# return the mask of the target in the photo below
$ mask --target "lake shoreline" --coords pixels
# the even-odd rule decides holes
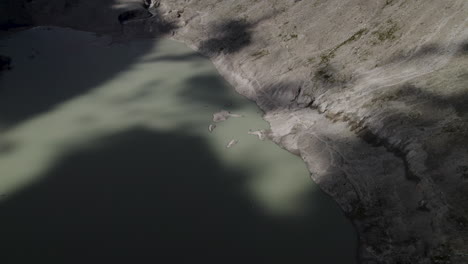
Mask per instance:
[[[35,27],[1,40],[0,52],[12,57],[14,68],[1,78],[0,103],[3,124],[0,142],[10,143],[0,149],[0,231],[6,238],[0,240],[2,247],[10,249],[7,257],[22,259],[35,256],[37,260],[51,257],[35,251],[40,246],[44,252],[56,250],[57,257],[71,254],[70,246],[83,247],[93,255],[105,254],[112,259],[122,253],[137,254],[128,242],[94,235],[102,228],[112,235],[121,232],[115,226],[122,226],[122,231],[133,237],[130,226],[139,226],[135,234],[155,229],[169,240],[171,235],[159,229],[170,222],[169,229],[187,228],[175,244],[166,244],[152,236],[137,242],[138,247],[149,247],[150,241],[167,248],[167,252],[142,252],[147,255],[170,254],[179,244],[190,255],[199,256],[184,240],[195,240],[198,248],[216,248],[222,256],[233,250],[238,251],[238,257],[264,258],[273,261],[286,258],[306,263],[313,257],[317,263],[355,263],[355,231],[338,206],[309,179],[307,169],[299,158],[285,151],[265,138],[270,134],[268,124],[261,118],[262,112],[253,102],[235,92],[218,74],[211,62],[179,42],[163,38],[125,39],[56,27]],[[84,245],[89,238],[107,241],[102,253],[96,245]],[[67,235],[74,227],[82,230],[74,243],[74,235]],[[32,254],[20,256],[15,252],[21,247]],[[117,252],[117,241],[127,246]],[[198,229],[205,230],[205,235],[197,236]],[[101,228],[100,219],[109,222]],[[231,232],[239,229],[230,242]],[[179,193],[175,198],[167,189]],[[190,207],[198,208],[199,212],[195,214]],[[204,222],[214,225],[211,230]],[[191,204],[199,198],[203,202]],[[129,212],[141,217],[130,217]],[[181,219],[178,214],[189,214]],[[62,241],[62,247],[53,241]],[[211,240],[219,240],[219,246]],[[33,244],[37,239],[41,245]]]

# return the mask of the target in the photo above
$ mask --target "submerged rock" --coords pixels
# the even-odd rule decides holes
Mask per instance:
[[[248,134],[250,135],[254,135],[258,137],[259,139],[263,141],[264,140],[266,136],[266,132],[265,130],[261,130],[253,131],[249,130]]]
[[[213,122],[221,122],[226,120],[232,117],[236,118],[240,117],[244,117],[242,115],[236,114],[232,114],[231,112],[224,110],[221,111],[214,114],[213,115]]]
[[[231,148],[238,143],[238,140],[232,139],[226,146],[226,148]]]
[[[210,124],[208,128],[209,132],[213,132],[216,127],[216,125],[212,124]]]

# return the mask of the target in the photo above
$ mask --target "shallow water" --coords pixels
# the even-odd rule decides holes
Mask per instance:
[[[0,41],[0,53],[13,58],[13,70],[1,74],[0,83],[0,245],[4,252],[2,263],[18,263],[35,260],[66,263],[85,262],[118,263],[144,261],[153,263],[167,257],[174,263],[201,261],[223,263],[257,261],[275,263],[354,263],[356,240],[354,229],[335,203],[312,182],[303,161],[268,141],[261,141],[247,131],[269,128],[255,104],[236,94],[218,74],[210,62],[182,44],[166,39],[150,39],[118,43],[107,37],[65,29],[41,27],[18,33]],[[208,132],[214,113],[227,110],[244,116],[217,123],[213,133]],[[232,148],[225,147],[233,139],[239,141]]]

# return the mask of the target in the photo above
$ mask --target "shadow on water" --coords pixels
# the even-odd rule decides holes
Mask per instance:
[[[154,25],[151,37],[155,38],[153,42],[149,41],[140,41],[135,44],[124,53],[119,49],[108,48],[104,50],[81,48],[79,42],[71,44],[61,45],[77,37],[73,32],[66,32],[62,34],[63,39],[57,39],[57,46],[46,48],[49,54],[41,54],[34,48],[38,45],[50,46],[51,41],[44,40],[43,34],[28,34],[33,37],[23,40],[31,43],[31,48],[27,50],[15,46],[9,49],[9,53],[15,53],[20,59],[15,58],[7,63],[1,62],[1,67],[15,67],[27,69],[29,75],[22,77],[13,77],[22,80],[13,84],[0,80],[0,122],[2,130],[50,110],[61,103],[88,92],[102,83],[112,79],[119,74],[127,69],[140,58],[156,46],[157,37],[168,32],[176,27],[172,23],[164,21],[156,11],[150,19]],[[115,1],[106,0],[107,8],[103,3],[99,6],[108,9],[110,13],[115,13],[111,6]],[[47,5],[54,6],[58,5],[62,8],[63,3],[52,2]],[[76,5],[76,9],[86,9],[87,4]],[[47,61],[45,67],[42,62],[34,63],[35,60]],[[121,15],[139,11],[130,10],[122,13]],[[82,12],[82,16],[92,16],[87,12]],[[2,74],[16,74],[14,70]],[[45,27],[37,30],[49,30],[50,28]],[[114,20],[116,21],[121,18],[116,16]],[[70,27],[81,29],[78,26]],[[94,7],[93,3],[89,8]],[[0,49],[0,53],[5,53]],[[68,59],[63,59],[64,55]]]
[[[143,61],[146,62],[151,63],[164,61],[173,62],[181,62],[189,60],[196,60],[203,59],[203,60],[207,59],[200,54],[195,52],[191,53],[189,53],[178,55],[170,55],[160,56]]]
[[[229,86],[225,82],[221,77],[213,74],[214,75],[205,75],[195,76],[186,80],[186,85],[185,89],[178,94],[181,99],[190,102],[195,102],[198,104],[202,104],[206,105],[215,106],[221,109],[228,107],[231,109],[240,107],[243,102],[235,99],[231,93],[227,90]]]
[[[128,67],[152,48],[151,42],[140,42],[137,49],[130,49],[126,54],[115,54],[111,51],[106,54],[96,54],[95,60],[90,61],[85,60],[90,57],[85,49],[73,49],[68,52],[74,52],[70,60],[65,60],[55,57],[61,55],[41,54],[37,55],[38,57],[43,56],[52,56],[42,60],[52,60],[58,63],[48,63],[47,67],[41,67],[41,63],[33,64],[27,59],[23,60],[13,60],[13,67],[28,67],[30,74],[12,85],[4,81],[0,90],[0,119],[4,128],[14,125],[22,121],[50,110],[59,104],[87,92],[102,83],[113,78]],[[32,39],[32,47],[38,44],[36,40]],[[14,70],[6,74],[15,74]],[[78,73],[77,68],[81,69]]]
[[[52,169],[43,175],[42,181],[10,197],[0,204],[1,263],[29,263],[39,260],[50,263],[121,263],[168,260],[172,263],[202,262],[207,263],[238,263],[248,261],[259,261],[259,263],[349,263],[352,257],[335,250],[352,242],[343,240],[336,232],[343,225],[327,214],[328,210],[322,206],[325,195],[311,192],[307,202],[315,208],[297,217],[274,217],[263,212],[249,197],[244,186],[247,176],[239,169],[224,166],[209,149],[202,138],[175,131],[168,133],[136,129],[98,140],[99,144],[65,157]]]
[[[330,211],[327,196],[312,190],[304,203],[312,207],[296,217],[277,217],[267,214],[250,198],[246,188],[247,172],[222,164],[203,139],[180,131],[162,132],[135,129],[96,140],[98,144],[64,156],[35,183],[0,202],[0,262],[5,263],[28,263],[32,262],[65,263],[129,263],[140,261],[167,259],[172,263],[202,262],[209,263],[236,263],[250,261],[277,263],[353,263],[348,247],[353,241],[342,241],[353,237],[339,235],[347,224],[345,217],[339,219]],[[37,68],[16,87],[4,87],[0,92],[0,122],[7,127],[21,123],[76,97],[87,93],[100,84],[112,79],[149,51],[153,46],[142,42],[138,48],[105,59],[97,55],[94,61],[85,61],[77,49],[77,59],[58,64],[53,68]],[[239,20],[223,23],[207,47],[211,50],[220,47],[223,52],[236,52],[250,43],[250,25]],[[204,92],[193,93],[188,89],[179,96],[200,103],[219,105],[234,104],[223,90],[211,90],[215,86],[225,87],[217,76],[197,76],[187,81],[187,86],[207,88]],[[146,97],[156,83],[148,83],[146,88],[128,101]],[[6,154],[13,146],[7,144],[1,147]],[[162,60],[182,60],[187,58],[163,57]],[[21,66],[19,61],[13,61],[14,66]],[[76,73],[75,68],[83,69]]]

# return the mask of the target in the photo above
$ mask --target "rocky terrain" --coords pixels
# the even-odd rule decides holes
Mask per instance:
[[[183,42],[210,58],[223,76],[243,95],[257,103],[265,113],[264,117],[271,125],[270,138],[289,151],[301,156],[308,166],[312,179],[334,198],[353,222],[359,234],[359,258],[361,263],[468,263],[468,2],[464,0],[369,0],[312,0],[243,0],[231,1],[209,0],[114,1],[56,0],[3,1],[0,11],[0,29],[11,31],[34,25],[53,25],[129,37],[153,36],[165,34]]]

